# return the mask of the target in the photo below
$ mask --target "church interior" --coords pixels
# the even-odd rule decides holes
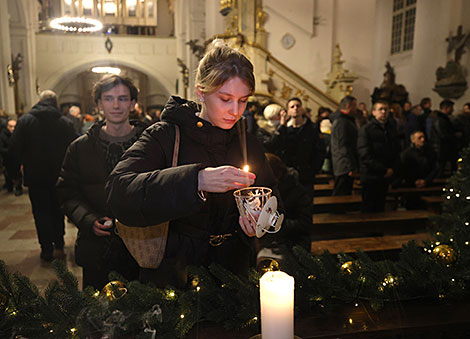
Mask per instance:
[[[470,63],[470,0],[189,0],[0,0],[0,116],[16,119],[29,111],[44,90],[57,92],[60,110],[65,113],[72,106],[79,106],[83,115],[98,115],[91,93],[93,85],[104,73],[115,73],[131,78],[139,89],[139,104],[150,116],[160,112],[171,95],[193,100],[197,97],[194,78],[199,61],[212,40],[219,37],[246,55],[254,65],[256,88],[252,98],[262,106],[274,103],[284,106],[289,98],[299,97],[315,121],[320,106],[336,111],[343,97],[352,95],[370,112],[373,101],[379,98],[418,105],[423,98],[430,98],[436,110],[443,99],[450,99],[454,104],[454,114],[460,114],[470,99],[467,82]],[[368,252],[373,259],[397,260],[401,246],[409,241],[428,242],[439,227],[430,229],[429,218],[441,214],[443,201],[460,198],[450,187],[461,185],[462,198],[470,192],[464,180],[438,181],[438,187],[425,191],[427,208],[417,211],[398,211],[369,220],[359,214],[336,214],[337,210],[358,209],[361,195],[333,202],[326,197],[331,194],[331,175],[318,175],[315,187],[314,223],[321,234],[311,246],[311,253],[321,255],[326,249],[345,262],[357,250]],[[463,248],[448,251],[444,267],[451,267],[442,275],[451,280],[457,273],[457,267],[466,267],[460,276],[463,286],[459,295],[450,282],[453,300],[442,291],[434,301],[413,302],[409,307],[395,301],[379,315],[374,307],[358,311],[356,299],[349,300],[347,310],[335,317],[296,318],[296,335],[306,338],[463,338],[470,334],[470,322],[464,311],[468,305],[469,272],[470,252]],[[28,195],[14,195],[3,189],[0,193],[0,258],[13,273],[17,271],[31,279],[42,294],[57,275],[51,264],[42,261]],[[244,318],[242,330],[223,331],[222,326],[208,328],[187,325],[186,338],[255,338],[257,333]],[[74,261],[74,246],[77,228],[66,219],[65,264],[76,278],[81,289],[82,270]],[[387,196],[387,205],[393,210],[400,202],[400,189]],[[362,222],[372,236],[362,237],[349,230]],[[348,236],[341,242],[326,235],[333,226]],[[383,281],[382,291],[395,285],[392,274]],[[349,264],[340,270],[354,276],[359,267]],[[321,297],[311,294],[310,298],[319,306]],[[144,338],[160,338],[149,330]],[[114,334],[103,338],[134,338]],[[380,227],[389,231],[386,235],[378,235]],[[78,338],[72,331],[66,338]],[[312,274],[304,284],[317,278]],[[447,286],[441,278],[439,287]],[[461,221],[468,217],[465,210]]]

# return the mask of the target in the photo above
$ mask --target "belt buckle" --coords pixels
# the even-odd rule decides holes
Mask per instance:
[[[222,245],[223,242],[227,239],[233,235],[231,234],[224,234],[220,235],[210,235],[209,242],[211,246],[216,247]]]

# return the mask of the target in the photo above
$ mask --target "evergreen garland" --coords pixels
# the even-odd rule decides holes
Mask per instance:
[[[238,276],[218,265],[189,269],[190,279],[187,290],[176,290],[171,288],[159,289],[150,284],[142,284],[136,281],[128,282],[115,275],[110,277],[117,283],[107,285],[108,294],[88,288],[79,292],[77,280],[61,261],[54,261],[53,265],[57,273],[58,281],[52,281],[42,295],[30,280],[18,273],[10,274],[4,262],[0,260],[0,338],[7,338],[150,338],[182,338],[196,325],[203,322],[217,323],[229,330],[249,326],[259,326],[260,313],[259,296],[259,279],[262,273],[252,270],[247,277]],[[433,224],[439,226],[433,232],[433,240],[426,243],[423,249],[413,241],[403,247],[398,260],[373,261],[366,253],[358,252],[353,256],[342,253],[335,255],[326,252],[322,255],[313,256],[300,246],[282,250],[284,258],[281,269],[295,278],[295,306],[296,318],[319,312],[331,313],[347,304],[357,305],[368,302],[373,308],[378,309],[388,302],[422,299],[460,299],[469,297],[470,269],[470,147],[463,151],[463,161],[459,161],[459,170],[450,180],[444,191],[443,213],[432,218]]]

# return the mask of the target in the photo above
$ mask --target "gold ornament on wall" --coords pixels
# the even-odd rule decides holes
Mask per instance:
[[[293,90],[291,87],[290,87],[285,83],[283,83],[283,87],[281,91],[281,97],[285,100],[289,100],[287,99],[291,98],[291,94]]]

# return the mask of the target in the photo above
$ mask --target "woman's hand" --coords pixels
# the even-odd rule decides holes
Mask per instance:
[[[93,229],[92,229],[95,235],[100,236],[108,236],[112,233],[110,233],[110,229],[113,227],[113,223],[111,218],[107,217],[103,217],[103,218],[96,220],[95,221],[93,225]]]
[[[245,234],[249,237],[254,237],[256,234],[256,226],[254,226],[251,224],[246,216],[240,216],[239,219],[239,223],[241,228]]]
[[[223,193],[233,189],[238,189],[250,186],[254,183],[256,177],[254,173],[246,172],[233,166],[222,166],[218,167],[209,167],[199,171],[198,176],[198,191]]]

